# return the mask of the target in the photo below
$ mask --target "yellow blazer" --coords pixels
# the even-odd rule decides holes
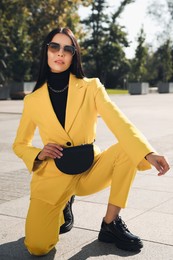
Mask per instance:
[[[13,147],[14,152],[23,160],[30,172],[32,172],[35,158],[41,149],[32,145],[32,141],[36,127],[38,127],[41,138],[44,145],[48,143],[57,143],[66,147],[69,141],[73,146],[88,143],[92,143],[96,137],[96,126],[98,113],[101,116],[109,128],[113,133],[124,150],[128,155],[139,170],[145,170],[150,168],[150,164],[144,159],[145,155],[153,151],[154,150],[147,141],[146,139],[136,128],[123,114],[118,108],[110,99],[104,87],[97,78],[90,79],[86,78],[82,79],[77,79],[72,73],[70,76],[65,123],[65,128],[62,127],[57,118],[52,107],[46,83],[40,88],[34,92],[26,96],[24,100],[24,107],[23,112]],[[46,177],[56,175],[57,169],[52,159],[50,159],[41,163],[38,168],[34,171],[34,178],[41,176],[43,172],[49,172],[49,175],[45,174]],[[95,145],[95,156],[99,153],[99,149]]]

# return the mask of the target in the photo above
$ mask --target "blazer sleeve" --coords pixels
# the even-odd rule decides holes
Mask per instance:
[[[16,155],[23,160],[27,167],[30,172],[32,172],[34,166],[34,162],[36,157],[41,150],[40,148],[33,147],[32,145],[32,141],[36,127],[36,126],[32,120],[29,113],[29,105],[28,101],[29,95],[24,98],[24,106],[23,111],[19,125],[17,132],[16,137],[13,144],[13,150]]]
[[[146,170],[151,168],[151,166],[148,162],[144,157],[151,152],[155,152],[154,148],[151,146],[145,137],[120,110],[111,100],[108,95],[104,87],[97,78],[96,80],[96,88],[95,97],[96,107],[98,112],[105,122],[108,127],[113,133],[124,150],[132,160],[139,170]]]

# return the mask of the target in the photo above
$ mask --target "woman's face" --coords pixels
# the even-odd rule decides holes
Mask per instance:
[[[52,39],[50,45],[48,45],[48,49],[47,53],[48,57],[48,66],[49,66],[51,71],[56,73],[60,73],[68,69],[70,66],[71,65],[74,53],[71,52],[73,51],[75,52],[73,45],[72,47],[72,42],[70,38],[66,35],[61,33],[57,33]]]

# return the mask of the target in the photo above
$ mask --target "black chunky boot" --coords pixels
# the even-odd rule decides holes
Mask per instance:
[[[70,200],[67,204],[63,211],[65,223],[60,227],[60,231],[59,234],[62,234],[68,232],[72,229],[74,222],[74,218],[72,210],[72,205],[74,201],[75,196],[72,196]]]
[[[118,248],[129,251],[140,251],[140,250],[143,246],[143,244],[141,240],[138,236],[133,235],[128,229],[124,221],[122,221],[121,217],[118,216],[117,219],[108,224],[105,223],[103,219],[103,221],[101,225],[101,229],[99,233],[98,239],[103,242],[108,243],[115,243],[115,244],[117,247]]]

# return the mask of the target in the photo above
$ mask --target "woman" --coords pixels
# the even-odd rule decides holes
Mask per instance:
[[[157,169],[159,176],[164,174],[169,170],[169,166],[164,157],[157,154],[144,137],[129,121],[109,98],[103,86],[98,79],[85,79],[81,64],[79,46],[72,32],[67,28],[60,28],[50,32],[43,43],[42,56],[39,76],[33,93],[26,96],[24,100],[24,108],[16,138],[13,145],[14,152],[24,161],[29,171],[33,173],[31,184],[31,198],[26,223],[26,229],[25,244],[29,252],[34,255],[45,255],[55,246],[59,239],[59,227],[64,223],[63,210],[72,195],[85,196],[99,191],[110,186],[110,195],[106,213],[103,219],[98,239],[107,243],[113,242],[120,249],[138,251],[144,246],[139,237],[134,235],[129,231],[119,215],[121,208],[125,207],[129,191],[137,170],[148,170],[152,165]],[[74,147],[83,144],[90,144],[94,142],[96,131],[96,124],[98,112],[118,140],[118,143],[113,145],[103,152],[94,144],[94,160],[91,167],[81,174],[65,174],[55,166],[55,161],[63,160],[63,149],[69,146]],[[32,146],[32,139],[37,126],[43,143],[43,149]]]

